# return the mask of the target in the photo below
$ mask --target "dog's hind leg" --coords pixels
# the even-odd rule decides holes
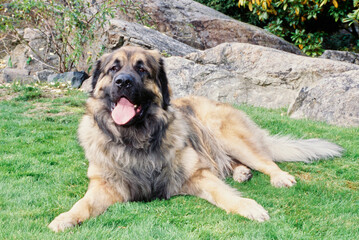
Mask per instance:
[[[265,143],[264,139],[267,135],[266,131],[261,129],[243,113],[230,105],[216,102],[200,97],[190,97],[187,101],[191,102],[191,106],[200,122],[207,127],[208,127],[229,156],[250,168],[261,172],[270,176],[272,185],[276,187],[288,187],[292,186],[296,183],[295,178],[286,172],[282,171],[274,162],[269,153],[268,145]]]
[[[233,158],[238,160],[245,165],[253,169],[261,172],[270,176],[270,180],[272,185],[276,187],[289,187],[293,186],[296,182],[294,177],[288,173],[280,169],[275,162],[274,162],[268,157],[255,149],[252,145],[241,138],[232,133],[226,136],[221,140],[226,149],[229,155]],[[236,169],[233,170],[236,171]]]
[[[269,216],[266,210],[254,200],[240,197],[240,193],[226,184],[211,172],[205,169],[196,171],[191,178],[187,182],[182,189],[183,194],[188,194],[198,196],[223,209],[228,213],[233,213],[241,215],[247,218],[261,222],[269,219]]]
[[[251,169],[244,165],[236,162],[237,163],[232,164],[233,174],[233,179],[238,182],[241,183],[250,180],[252,177]]]
[[[103,180],[97,179],[91,179],[88,190],[83,198],[78,201],[68,212],[65,212],[56,217],[48,226],[52,230],[56,232],[63,231],[68,228],[73,227],[81,223],[87,219],[101,214],[111,205],[122,200]]]
[[[270,176],[271,184],[276,187],[292,187],[296,182],[294,177],[286,172],[280,169],[276,163],[272,160],[267,146],[263,140],[267,135],[266,131],[261,129],[243,113],[228,105],[220,104],[221,108],[207,111],[214,111],[207,114],[207,125],[214,133],[221,143],[226,152],[229,156],[250,168],[261,172]],[[218,117],[218,112],[221,111],[221,117]]]
[[[270,176],[272,185],[276,187],[292,187],[296,182],[294,177],[286,172],[280,169],[276,163],[271,158],[268,152],[267,146],[263,144],[262,139],[266,134],[264,130],[260,129],[240,112],[232,108],[227,107],[227,114],[225,120],[221,120],[220,126],[215,133],[228,155],[248,167],[261,172]],[[213,129],[215,127],[209,126]]]

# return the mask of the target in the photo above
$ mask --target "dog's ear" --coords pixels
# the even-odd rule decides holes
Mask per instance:
[[[94,90],[96,86],[98,80],[101,74],[102,69],[101,64],[102,63],[101,59],[99,60],[95,63],[95,67],[92,75],[92,90]]]
[[[105,54],[94,64],[94,69],[92,73],[92,91],[94,90],[98,81],[100,77],[102,72],[103,72],[104,68],[108,63],[109,59],[109,53]]]
[[[160,66],[158,74],[158,78],[160,85],[162,95],[163,99],[162,107],[166,110],[170,104],[170,91],[167,76],[165,72],[163,59],[161,57],[159,60],[159,64]]]

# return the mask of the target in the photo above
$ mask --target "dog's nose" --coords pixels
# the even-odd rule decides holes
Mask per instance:
[[[115,79],[115,85],[119,87],[120,88],[129,88],[133,86],[134,79],[131,75],[127,74],[122,74],[118,75]]]

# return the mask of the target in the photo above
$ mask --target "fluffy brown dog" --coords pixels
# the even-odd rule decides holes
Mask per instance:
[[[240,197],[238,192],[223,182],[224,178],[233,174],[234,180],[243,181],[250,177],[250,171],[247,167],[260,171],[270,176],[271,182],[275,187],[290,187],[296,183],[295,178],[277,166],[273,161],[307,161],[336,156],[340,156],[342,149],[338,146],[323,140],[314,139],[304,140],[293,140],[287,137],[269,136],[266,131],[259,128],[243,113],[226,104],[216,102],[200,97],[189,97],[176,100],[170,103],[170,93],[162,59],[158,52],[134,47],[124,47],[114,52],[103,56],[97,63],[93,76],[93,92],[87,102],[87,111],[79,126],[79,139],[89,161],[88,177],[90,181],[87,193],[67,212],[61,214],[50,223],[49,228],[55,231],[63,231],[103,212],[111,205],[117,202],[138,201],[147,201],[158,198],[167,199],[173,196],[186,194],[198,196],[231,213],[236,213],[253,220],[264,221],[270,219],[267,211],[254,200]]]

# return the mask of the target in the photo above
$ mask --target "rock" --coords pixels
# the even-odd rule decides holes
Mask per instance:
[[[8,35],[4,36],[1,36],[0,45],[0,59],[4,58],[5,56],[9,55],[9,54],[19,43],[19,41],[18,40],[13,38]]]
[[[71,80],[71,86],[74,88],[80,88],[83,82],[89,77],[87,73],[83,71],[79,72],[74,72],[74,76]]]
[[[2,68],[0,68],[0,84],[4,84],[6,82],[5,79],[4,72],[3,74],[4,69]]]
[[[86,93],[90,93],[92,90],[92,77],[91,77],[87,79],[82,83],[82,84],[80,88],[80,90],[81,90]]]
[[[13,68],[24,69],[29,70],[33,74],[38,71],[46,70],[56,70],[56,66],[58,66],[58,58],[51,53],[44,53],[44,47],[36,48],[40,46],[37,45],[34,47],[39,55],[35,54],[29,47],[24,44],[18,44],[15,48],[10,54],[10,56]],[[40,56],[42,60],[44,61],[40,60]]]
[[[158,30],[175,39],[188,45],[198,49],[204,49],[211,48],[225,42],[238,42],[255,44],[278,49],[297,54],[302,54],[298,47],[258,27],[238,21],[223,14],[217,11],[192,0],[171,1],[161,0],[150,0],[146,1],[134,0],[133,2],[139,6],[136,10],[129,8],[125,14],[119,11],[118,14],[123,18],[130,21],[137,21],[139,13],[145,16],[148,14],[151,18],[149,23],[154,25]]]
[[[359,65],[359,55],[358,53],[343,51],[329,50],[325,50],[323,54],[319,57],[322,58],[329,59],[346,62],[350,63],[357,64]]]
[[[36,72],[36,75],[39,81],[42,82],[46,82],[49,76],[53,74],[55,74],[55,72],[50,70],[44,70]]]
[[[139,24],[117,19],[113,19],[105,29],[103,33],[99,31],[93,43],[86,46],[85,47],[84,55],[79,65],[76,66],[78,70],[88,71],[89,66],[86,60],[89,57],[88,52],[93,56],[98,56],[100,52],[109,52],[126,45],[140,46],[147,49],[156,49],[166,56],[182,56],[197,50],[185,44],[167,36],[155,30],[143,26]]]
[[[302,55],[301,51],[295,46],[291,44],[283,39],[276,36],[258,27],[242,22],[231,19],[230,20],[220,19],[202,19],[200,20],[193,20],[191,23],[195,28],[198,33],[198,37],[202,43],[205,49],[213,47],[225,42],[233,42],[248,43],[277,49],[296,54]]]
[[[63,82],[68,83],[66,82],[71,82],[71,86],[74,88],[79,88],[82,84],[84,80],[88,78],[88,75],[83,71],[79,72],[68,72],[57,74],[52,74],[48,76],[47,81],[50,82]]]
[[[44,34],[39,31],[38,29],[26,28],[25,27],[24,32],[23,38],[27,41],[29,41],[29,42],[37,39],[41,39],[44,38]]]
[[[301,90],[301,94],[297,97],[294,103],[289,109],[288,112],[292,118],[307,118],[325,122],[341,126],[359,126],[359,69],[338,74],[332,74],[331,76],[323,78],[314,86]]]
[[[8,64],[8,65],[10,68],[14,68],[25,69],[26,63],[28,56],[29,49],[26,45],[22,44],[19,44],[12,50],[9,56],[5,57],[5,59]]]
[[[247,103],[251,105],[273,108],[288,107],[296,98],[298,91],[304,87],[311,86],[323,78],[353,70],[359,70],[359,66],[352,64],[329,60],[296,55],[270,48],[243,43],[225,43],[213,48],[198,52],[189,54],[185,58],[177,57],[170,57],[165,60],[166,67],[169,81],[173,89],[174,97],[184,96],[189,94],[206,96],[212,99],[232,103]]]
[[[156,48],[161,52],[176,56],[182,56],[197,50],[189,46],[171,38],[155,30],[148,28],[136,23],[131,23],[126,21],[120,20],[111,20],[110,25],[108,29],[105,33],[105,37],[104,42],[106,47],[110,49],[116,49],[124,45],[135,45],[150,49]]]
[[[11,59],[11,66],[9,66],[13,68],[24,69],[29,70],[31,75],[34,75],[36,71],[49,70],[55,71],[59,63],[58,57],[54,53],[53,46],[49,45],[47,39],[47,35],[43,33],[36,29],[25,28],[23,37],[28,43],[28,45],[24,44],[19,44],[12,50],[10,54],[6,59]]]
[[[28,70],[24,69],[6,68],[3,71],[3,78],[5,82],[10,83],[16,81],[18,81],[24,83],[34,82],[36,80],[31,76],[28,74],[30,73]]]

